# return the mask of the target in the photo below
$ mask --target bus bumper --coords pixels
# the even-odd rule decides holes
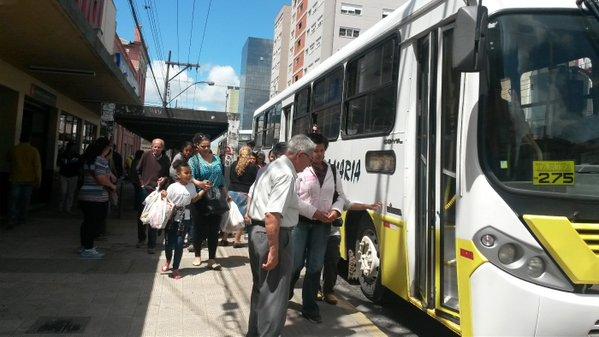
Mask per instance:
[[[530,283],[514,277],[496,267],[490,263],[484,263],[471,276],[471,289],[473,332],[474,336],[590,336],[594,329],[599,334],[599,295],[576,294],[555,290]]]

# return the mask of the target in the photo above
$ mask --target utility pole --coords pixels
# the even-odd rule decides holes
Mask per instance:
[[[200,65],[198,64],[183,63],[177,62],[172,62],[171,59],[172,51],[169,50],[168,59],[166,62],[167,69],[166,73],[164,89],[164,95],[162,96],[163,100],[163,110],[168,117],[172,117],[168,109],[168,105],[169,89],[170,81],[174,79],[179,75],[186,70],[190,68],[194,68],[199,69]],[[177,66],[182,67],[180,71],[171,77],[170,76],[170,67]]]

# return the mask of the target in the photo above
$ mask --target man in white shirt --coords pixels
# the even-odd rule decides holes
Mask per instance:
[[[248,214],[251,219],[251,224],[248,229],[250,262],[253,278],[250,313],[247,337],[279,336],[284,326],[286,315],[289,289],[293,264],[293,251],[291,237],[291,230],[297,225],[299,214],[298,198],[295,189],[296,175],[310,165],[315,145],[306,135],[295,135],[289,142],[286,154],[270,164],[267,169],[254,186],[252,198],[248,207]]]

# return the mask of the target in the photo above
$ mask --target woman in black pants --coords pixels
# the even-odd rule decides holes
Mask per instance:
[[[81,227],[81,246],[80,257],[86,259],[103,259],[104,253],[98,251],[94,246],[94,239],[97,233],[104,225],[106,220],[108,209],[109,193],[115,193],[116,187],[110,178],[111,172],[106,156],[112,149],[107,138],[101,137],[88,146],[82,157],[83,169],[83,184],[80,189],[79,194],[79,203],[83,213],[83,221]]]
[[[198,153],[191,157],[188,162],[192,172],[193,182],[198,188],[208,191],[211,189],[218,189],[226,196],[228,192],[224,186],[224,172],[223,167],[219,158],[213,154],[210,148],[211,141],[208,136],[200,134],[195,134],[193,141]],[[194,252],[196,257],[192,264],[198,267],[201,263],[201,245],[205,239],[208,243],[209,258],[207,261],[207,267],[214,270],[218,270],[222,267],[216,262],[216,251],[218,243],[218,237],[222,215],[221,211],[215,212],[209,211],[205,204],[209,196],[205,195],[202,200],[192,207],[192,221],[195,229],[194,238]]]

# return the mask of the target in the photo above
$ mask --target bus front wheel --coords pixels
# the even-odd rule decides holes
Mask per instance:
[[[359,282],[361,290],[368,299],[375,303],[380,303],[383,296],[383,287],[381,283],[381,273],[379,247],[376,231],[373,226],[363,226],[357,233],[355,244],[355,250],[353,254],[355,259],[355,275]]]

